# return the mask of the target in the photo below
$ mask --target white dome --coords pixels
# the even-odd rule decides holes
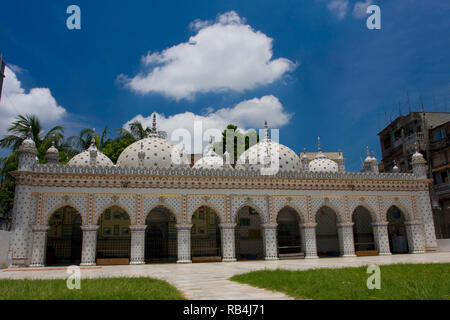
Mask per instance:
[[[198,169],[221,169],[225,167],[232,167],[226,163],[224,167],[223,158],[223,157],[219,156],[216,152],[215,153],[212,146],[209,146],[209,149],[205,156],[195,162],[193,168]]]
[[[24,139],[19,147],[19,151],[26,151],[35,153],[37,152],[36,148],[35,143],[30,137],[29,135],[26,139]]]
[[[279,170],[286,171],[292,170],[299,171],[301,170],[301,163],[299,158],[295,152],[288,147],[273,141],[266,137],[266,138],[251,147],[243,153],[240,156],[237,161],[236,168],[237,169],[259,170],[263,167],[268,167],[271,163],[275,164],[278,161]],[[248,159],[248,164],[246,164],[246,159]],[[270,150],[270,158],[269,154],[268,150]]]
[[[141,143],[142,145],[142,149],[145,154],[143,161],[145,168],[170,168],[189,164],[189,161],[186,155],[180,156],[181,151],[177,148],[169,141],[157,136],[151,136],[135,142],[123,150],[117,161],[117,166],[139,167],[139,157],[138,155],[141,150]]]
[[[338,167],[337,163],[331,160],[321,152],[319,152],[316,156],[309,164],[309,171],[312,172],[338,172]]]
[[[79,166],[88,166],[90,161],[90,150],[88,149],[78,154],[71,159],[68,163],[68,165]],[[97,153],[96,164],[102,166],[112,166],[114,165],[112,161],[105,155],[101,152],[97,150]]]

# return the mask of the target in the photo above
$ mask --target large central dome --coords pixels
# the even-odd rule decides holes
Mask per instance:
[[[259,170],[262,168],[274,167],[278,164],[278,169],[282,171],[301,171],[301,163],[296,153],[290,148],[269,139],[268,133],[267,122],[265,124],[266,134],[264,139],[251,147],[241,154],[236,163],[236,169]]]
[[[189,166],[189,160],[182,150],[169,141],[158,136],[156,129],[156,122],[154,114],[153,123],[153,128],[148,138],[145,138],[135,142],[127,147],[120,155],[117,161],[117,166],[126,167],[165,168],[172,168],[182,166]]]

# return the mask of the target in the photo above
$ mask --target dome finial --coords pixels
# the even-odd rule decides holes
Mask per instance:
[[[95,146],[95,139],[96,131],[94,127],[92,130],[91,143],[91,147]]]
[[[320,135],[318,138],[318,151],[319,153],[322,152],[321,145]]]
[[[265,139],[268,140],[269,138],[268,123],[266,119],[265,121]]]
[[[418,152],[419,152],[419,145],[417,139],[415,142],[415,151]]]
[[[370,156],[370,151],[368,146],[366,146],[366,152],[368,159]]]
[[[152,128],[152,132],[155,133],[157,132],[156,121],[156,113],[154,113],[153,116]]]

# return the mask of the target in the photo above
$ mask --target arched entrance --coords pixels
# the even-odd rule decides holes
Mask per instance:
[[[105,210],[99,217],[99,228],[97,234],[97,264],[101,265],[118,264],[129,264],[131,243],[130,222],[130,218],[126,211],[116,205]]]
[[[192,217],[191,242],[191,251],[192,262],[209,262],[214,261],[218,262],[221,261],[221,241],[219,225],[219,217],[213,209],[207,206],[200,206],[194,213]]]
[[[146,219],[146,226],[147,224],[145,239],[145,262],[177,262],[177,231],[175,227],[176,223],[176,217],[169,209],[160,206],[151,210]]]
[[[388,228],[389,240],[389,244],[391,253],[395,254],[404,253],[408,253],[408,245],[406,229],[405,224],[405,217],[402,211],[396,206],[392,206],[387,213]]]
[[[372,217],[370,213],[367,209],[362,206],[358,206],[354,211],[352,216],[353,228],[354,243],[355,249],[355,255],[360,256],[376,255],[379,253],[376,249],[373,231],[372,222]]]
[[[298,214],[295,210],[290,207],[285,207],[278,213],[277,220],[277,228],[278,256],[280,259],[297,258],[304,255],[302,253],[303,248],[301,248],[300,227],[300,219]]]
[[[338,235],[337,230],[337,216],[336,212],[332,209],[324,205],[316,214],[316,232],[317,252],[319,257],[336,257],[340,255],[340,251]]]
[[[46,260],[46,265],[67,265],[80,264],[81,260],[82,240],[82,236],[81,225],[82,223],[80,214],[73,208],[69,206],[67,206],[55,211],[49,220],[49,229],[47,235]]]
[[[237,214],[236,218],[235,241],[236,259],[241,260],[249,260],[264,259],[264,250],[261,226],[261,218],[256,210],[248,206],[244,206]]]

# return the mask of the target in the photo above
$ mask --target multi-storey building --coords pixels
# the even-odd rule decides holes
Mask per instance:
[[[450,238],[450,188],[448,177],[450,170],[449,160],[450,156],[450,113],[446,112],[412,112],[407,115],[399,117],[392,122],[379,133],[382,156],[380,167],[381,171],[388,172],[395,170],[402,172],[412,172],[412,156],[415,151],[416,144],[426,160],[430,162],[427,174],[428,177],[433,179],[433,184],[431,184],[430,192],[434,218],[436,226],[436,232],[437,238]]]

